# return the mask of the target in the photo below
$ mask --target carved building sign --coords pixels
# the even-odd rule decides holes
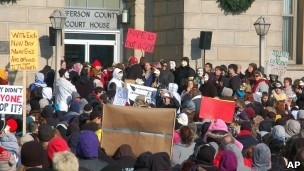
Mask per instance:
[[[66,8],[64,13],[67,18],[66,17],[65,25],[65,29],[84,30],[117,30],[117,22],[118,16],[120,12],[116,10],[96,10],[84,9]]]

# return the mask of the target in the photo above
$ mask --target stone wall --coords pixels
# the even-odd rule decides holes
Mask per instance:
[[[254,62],[258,64],[259,54],[259,37],[256,33],[253,23],[262,15],[268,18],[271,23],[270,29],[266,37],[265,48],[265,62],[267,61],[272,49],[281,50],[282,34],[282,0],[258,0],[254,1],[251,7],[245,13],[238,15],[224,15],[215,0],[186,0],[184,6],[185,6],[184,15],[184,37],[183,56],[191,56],[193,60],[191,64],[194,68],[202,66],[203,51],[198,47],[200,31],[212,31],[212,45],[210,50],[206,50],[206,62],[210,62],[215,66],[223,64],[229,65],[231,63],[237,63],[244,66],[243,70],[245,70],[250,62]]]
[[[0,41],[9,41],[9,30],[38,30],[39,40],[40,46],[38,59],[39,59],[38,67],[41,69],[47,64],[54,68],[55,64],[54,57],[55,49],[49,45],[49,28],[51,25],[49,17],[55,9],[59,9],[63,10],[65,4],[65,0],[21,0],[14,4],[10,4],[0,5],[0,34]],[[27,78],[22,78],[22,72],[10,71],[10,84],[17,85],[22,85],[22,80],[26,79],[28,85],[34,81],[34,76],[37,71],[27,71]],[[0,68],[9,67],[9,54],[0,54],[1,61],[0,64]],[[63,49],[62,52],[63,55]]]

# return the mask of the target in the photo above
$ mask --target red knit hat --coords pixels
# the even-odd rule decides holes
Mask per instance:
[[[135,56],[131,56],[129,59],[129,62],[133,64],[139,63],[138,62],[138,61],[136,57]]]
[[[94,62],[92,64],[92,68],[94,68],[98,66],[102,66],[101,62],[98,60],[94,60]]]
[[[10,131],[12,133],[16,132],[17,128],[18,128],[18,124],[17,124],[16,120],[12,119],[8,119],[6,122],[7,125],[10,126],[9,132]]]
[[[47,149],[47,154],[50,161],[52,161],[53,158],[55,153],[58,152],[60,152],[67,151],[69,148],[66,142],[63,138],[59,137],[55,137],[51,139],[48,144]]]

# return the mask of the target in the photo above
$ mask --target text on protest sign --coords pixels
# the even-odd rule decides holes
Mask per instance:
[[[135,101],[136,97],[140,95],[144,95],[146,98],[147,102],[151,103],[151,102],[155,104],[155,98],[157,90],[156,88],[153,88],[145,86],[135,84],[131,84],[127,83],[128,94],[128,98],[133,101]]]
[[[281,76],[286,72],[287,68],[288,61],[289,55],[289,54],[290,53],[276,50],[273,50],[269,59],[269,62],[268,66],[270,71],[267,73],[276,75]]]
[[[22,115],[23,97],[23,87],[21,86],[14,86],[0,85],[0,113],[3,114],[11,114]]]
[[[37,70],[38,68],[38,35],[37,30],[11,30],[10,33],[10,65],[11,69],[16,70]]]
[[[136,29],[129,28],[128,31],[125,43],[125,47],[128,48],[138,49],[142,50],[146,52],[151,52],[151,54],[154,50],[154,46],[156,41],[156,37],[157,37],[156,33],[149,32],[138,30],[134,30]]]
[[[117,90],[116,91],[113,103],[114,105],[118,105],[125,106],[125,105],[128,100],[128,89],[120,87],[119,87],[115,89]]]
[[[221,119],[226,122],[232,122],[234,114],[235,106],[235,102],[233,101],[222,100],[208,97],[203,96],[201,102],[201,104],[199,116],[200,118],[209,119]]]

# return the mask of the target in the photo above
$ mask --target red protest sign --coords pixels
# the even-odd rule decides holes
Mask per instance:
[[[234,114],[235,106],[235,102],[233,101],[229,101],[217,99],[212,98],[203,96],[201,102],[201,104],[199,116],[200,118],[213,119],[221,119],[226,122],[232,122]]]
[[[154,46],[156,41],[156,37],[157,37],[156,33],[149,32],[138,30],[134,30],[136,29],[129,28],[128,31],[125,43],[125,47],[128,48],[138,49],[142,50],[146,52],[151,52],[151,54],[154,50]]]

